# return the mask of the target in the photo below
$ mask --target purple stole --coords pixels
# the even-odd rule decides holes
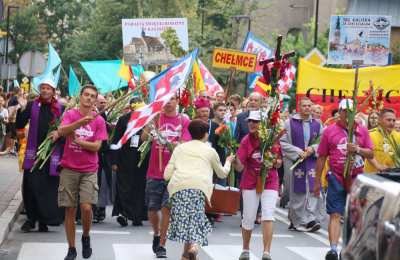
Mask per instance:
[[[316,156],[311,156],[298,165],[293,171],[293,188],[294,192],[299,193],[306,193],[306,175],[310,176],[309,177],[309,190],[312,191],[314,186],[316,160]],[[303,125],[302,120],[292,118],[290,121],[291,136],[292,144],[297,147],[303,150],[305,149],[305,143],[304,138]],[[309,144],[319,136],[321,124],[317,120],[311,119],[310,124],[310,137]]]
[[[37,150],[38,144],[37,145],[38,128],[40,108],[39,101],[35,100],[32,105],[29,127],[27,144],[23,166],[24,170],[29,170],[33,167],[36,157]],[[49,172],[50,176],[58,176],[59,174],[57,171],[58,164],[61,158],[61,146],[56,144],[56,146],[50,158],[50,167]],[[59,102],[57,104],[61,112],[61,106]]]

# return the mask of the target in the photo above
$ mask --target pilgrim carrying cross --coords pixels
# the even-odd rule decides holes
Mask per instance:
[[[271,84],[272,90],[272,92],[275,92],[275,90],[281,77],[281,69],[285,69],[284,66],[287,65],[287,59],[295,55],[295,51],[293,51],[286,53],[282,55],[281,52],[281,46],[283,37],[284,36],[280,35],[277,38],[277,42],[274,57],[264,60],[259,62],[260,65],[263,65],[263,69],[262,71],[264,80],[267,85]],[[274,63],[271,67],[271,63],[273,62]]]

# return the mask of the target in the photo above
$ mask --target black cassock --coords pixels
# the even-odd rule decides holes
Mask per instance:
[[[140,131],[130,138],[119,150],[113,151],[112,156],[112,164],[118,165],[118,170],[116,174],[116,195],[112,215],[113,216],[123,215],[134,222],[139,222],[147,219],[147,210],[145,206],[145,197],[146,175],[150,153],[147,156],[141,167],[137,167],[140,160],[140,153],[138,149],[141,144],[140,137],[141,131]],[[119,118],[115,129],[115,133],[112,142],[114,145],[121,139],[126,129],[131,113],[127,113]]]
[[[23,200],[28,219],[34,223],[37,221],[40,223],[50,225],[58,225],[63,222],[64,210],[58,207],[58,194],[59,176],[49,176],[49,160],[41,170],[36,170],[32,172],[29,170],[24,170],[22,188]],[[50,109],[50,105],[41,104],[38,120],[38,129],[37,142],[38,146],[43,142],[46,137],[49,127],[50,122],[53,116]],[[25,110],[23,111],[18,111],[16,121],[17,130],[24,128],[30,119],[32,106],[33,102],[29,102]]]

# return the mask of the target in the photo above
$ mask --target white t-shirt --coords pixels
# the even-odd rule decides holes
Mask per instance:
[[[1,110],[0,108],[0,120],[3,121],[2,119],[7,118],[8,118],[8,110],[6,108],[2,108]]]

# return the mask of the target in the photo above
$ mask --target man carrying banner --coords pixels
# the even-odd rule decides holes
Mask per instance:
[[[369,131],[374,147],[374,158],[366,160],[365,171],[367,173],[375,173],[391,168],[395,167],[393,160],[392,154],[395,153],[396,147],[393,147],[397,144],[395,143],[400,144],[400,134],[395,131],[394,128],[396,120],[396,115],[394,110],[387,108],[383,108],[379,113],[379,126]]]
[[[154,234],[152,248],[157,258],[167,258],[165,246],[166,240],[166,234],[169,223],[169,209],[167,205],[169,198],[167,188],[167,184],[163,176],[165,168],[171,156],[171,151],[167,147],[171,145],[175,147],[178,143],[190,140],[191,138],[188,128],[190,121],[186,115],[177,113],[177,97],[173,96],[165,105],[162,113],[154,120],[155,132],[155,139],[152,143],[149,168],[147,172],[146,195],[146,204],[148,208],[148,217],[153,229]],[[149,129],[144,129],[141,137],[142,141],[147,140],[149,133]],[[158,213],[161,209],[161,225]],[[161,142],[163,138],[168,143]]]
[[[81,89],[80,96],[79,108],[68,110],[64,115],[60,126],[57,131],[57,135],[66,137],[64,152],[61,162],[62,170],[60,174],[60,180],[58,192],[58,201],[59,207],[65,207],[65,219],[64,224],[69,248],[65,260],[74,260],[77,255],[75,244],[75,227],[76,209],[78,202],[78,194],[81,213],[83,232],[81,241],[82,243],[82,255],[84,259],[88,258],[92,255],[92,251],[89,234],[92,221],[92,205],[97,203],[98,197],[97,171],[99,166],[98,161],[98,152],[101,147],[102,141],[107,139],[107,132],[105,122],[102,116],[98,115],[94,112],[98,94],[97,88],[92,85],[86,85]]]
[[[353,166],[350,175],[353,178],[364,171],[364,158],[369,159],[373,159],[373,145],[366,128],[356,123],[355,126],[353,142],[347,143],[348,135],[347,129],[348,125],[347,109],[355,109],[352,99],[343,99],[339,104],[339,116],[338,121],[325,129],[318,147],[318,157],[316,165],[316,177],[314,185],[314,195],[320,197],[321,181],[321,176],[327,157],[329,157],[329,165],[330,171],[328,174],[328,187],[326,201],[327,214],[330,216],[328,229],[330,245],[330,250],[326,256],[326,260],[338,260],[337,248],[341,232],[341,216],[343,216],[346,202],[346,191],[344,187],[344,183],[345,179],[343,174],[348,153],[353,154],[354,158]]]
[[[289,215],[290,223],[289,230],[294,230],[314,232],[320,229],[321,226],[317,218],[318,212],[318,201],[320,197],[311,196],[315,177],[316,152],[318,148],[318,139],[322,132],[323,128],[319,120],[313,119],[311,114],[312,110],[312,103],[310,99],[306,98],[302,98],[299,102],[299,112],[285,122],[284,127],[286,131],[285,135],[281,139],[281,146],[284,157],[285,173],[285,188],[289,190]],[[303,160],[292,171],[291,166],[298,160]]]
[[[24,134],[24,129],[29,120],[29,128],[26,151],[23,166],[24,171],[22,187],[23,200],[28,219],[21,227],[22,232],[29,232],[35,228],[36,222],[39,222],[39,232],[45,232],[49,231],[47,225],[58,225],[62,223],[63,217],[63,211],[57,207],[57,191],[59,180],[57,169],[60,157],[60,148],[57,148],[43,168],[32,170],[39,145],[46,139],[50,127],[62,113],[62,106],[55,98],[55,93],[56,83],[50,78],[44,80],[39,84],[40,96],[35,100],[27,103],[26,99],[20,99],[16,119],[16,126],[19,133]],[[56,134],[52,131],[51,135]]]

